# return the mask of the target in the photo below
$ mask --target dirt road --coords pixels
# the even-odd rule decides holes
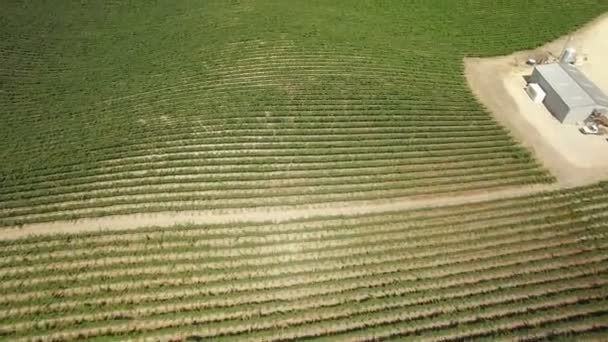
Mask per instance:
[[[243,222],[271,222],[278,223],[293,220],[316,217],[343,216],[349,216],[407,210],[469,204],[512,197],[524,196],[557,189],[557,185],[533,185],[522,187],[513,187],[489,191],[464,192],[441,196],[428,196],[401,198],[364,202],[356,202],[301,206],[282,208],[260,209],[225,210],[168,212],[151,214],[118,215],[91,219],[82,219],[74,221],[59,221],[48,223],[32,224],[17,228],[6,228],[0,230],[0,240],[16,239],[32,235],[40,235],[70,233],[80,233],[104,230],[127,230],[145,227],[160,226],[167,227],[183,224],[221,224]]]

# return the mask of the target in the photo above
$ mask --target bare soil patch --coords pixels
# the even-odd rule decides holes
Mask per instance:
[[[500,123],[510,129],[514,137],[534,153],[536,157],[555,175],[561,185],[568,186],[579,186],[593,183],[608,178],[608,143],[605,136],[586,136],[580,133],[576,126],[560,124],[542,104],[534,104],[525,93],[526,82],[524,77],[532,73],[532,67],[526,65],[526,59],[533,58],[539,60],[558,56],[565,46],[575,47],[579,55],[579,68],[603,90],[608,92],[608,65],[604,56],[608,56],[608,16],[604,15],[582,29],[574,33],[534,50],[518,52],[508,56],[489,58],[466,58],[464,62],[466,77],[474,93]]]
[[[255,209],[191,211],[169,212],[110,216],[106,217],[71,221],[60,221],[36,224],[29,224],[19,228],[7,228],[0,230],[0,240],[7,240],[21,238],[33,235],[66,234],[116,230],[129,230],[144,227],[163,226],[167,227],[183,224],[226,224],[244,222],[272,222],[277,223],[306,218],[348,216],[379,213],[404,210],[409,210],[475,203],[513,197],[529,195],[543,191],[556,190],[556,185],[534,185],[523,187],[507,187],[500,189],[472,191],[442,195],[431,195],[362,202],[345,202],[339,203]]]

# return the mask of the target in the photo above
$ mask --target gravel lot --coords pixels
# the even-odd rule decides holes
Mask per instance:
[[[477,97],[493,114],[498,121],[511,130],[512,134],[525,146],[534,152],[535,156],[556,176],[562,186],[575,186],[588,184],[608,178],[608,143],[605,136],[586,136],[581,134],[576,126],[560,124],[548,111],[544,106],[533,103],[525,92],[526,81],[524,77],[531,74],[532,68],[524,64],[527,59],[557,56],[566,44],[576,48],[579,54],[579,66],[604,92],[608,92],[608,65],[605,61],[608,54],[608,16],[603,16],[571,35],[559,39],[535,50],[518,52],[512,55],[492,58],[465,58],[465,70],[468,81]]]

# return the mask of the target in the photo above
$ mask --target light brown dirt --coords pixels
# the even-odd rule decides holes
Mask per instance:
[[[74,221],[59,221],[47,223],[31,224],[18,228],[8,228],[0,231],[0,240],[5,240],[21,238],[32,235],[40,235],[74,233],[110,230],[127,230],[153,226],[171,226],[181,224],[217,224],[247,222],[272,222],[277,223],[306,218],[334,216],[348,216],[406,210],[411,210],[482,202],[512,197],[529,195],[543,191],[556,190],[556,185],[533,185],[524,187],[511,187],[489,191],[462,192],[449,195],[409,197],[365,202],[347,202],[341,203],[256,209],[192,211],[166,212],[151,214],[118,215],[91,219],[82,219]]]
[[[500,123],[509,128],[513,135],[523,145],[532,151],[536,157],[555,175],[561,185],[568,186],[579,186],[593,183],[608,178],[608,144],[602,136],[586,136],[580,133],[577,127],[572,125],[563,125],[553,118],[544,105],[533,103],[528,97],[524,90],[526,84],[524,76],[531,74],[533,68],[525,65],[525,61],[529,58],[541,59],[548,56],[558,56],[565,46],[575,47],[579,53],[580,67],[590,78],[608,92],[608,66],[602,66],[601,62],[608,53],[608,16],[604,15],[582,29],[568,36],[559,39],[535,50],[518,52],[509,56],[490,58],[466,58],[464,62],[466,77],[474,93]]]

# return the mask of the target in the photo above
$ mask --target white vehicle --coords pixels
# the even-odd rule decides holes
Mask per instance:
[[[584,126],[581,129],[580,127],[580,132],[586,135],[599,135],[600,133],[599,128],[596,124],[592,123]]]

